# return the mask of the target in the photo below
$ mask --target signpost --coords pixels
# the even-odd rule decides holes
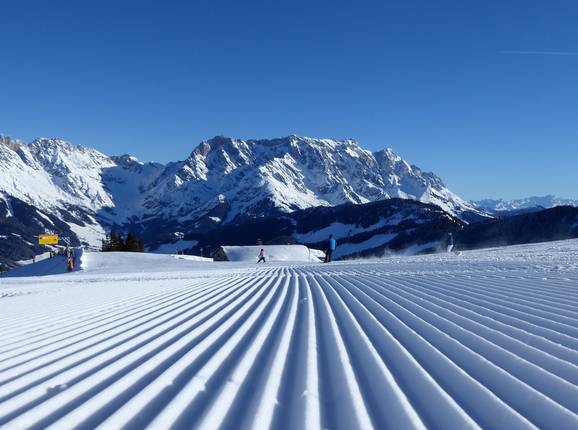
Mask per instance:
[[[38,236],[38,243],[41,245],[57,245],[59,242],[59,236],[55,234],[42,234]]]
[[[64,237],[60,238],[57,234],[40,234],[38,237],[38,245],[58,245],[60,240],[62,240],[66,246],[65,250],[66,256],[67,271],[70,272],[74,270],[74,258],[73,251],[70,246],[70,240],[68,237]]]

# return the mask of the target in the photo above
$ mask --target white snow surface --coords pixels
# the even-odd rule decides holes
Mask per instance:
[[[31,428],[176,429],[252,428],[435,429],[578,429],[578,240],[470,252],[323,264],[295,263],[205,263],[182,260],[166,255],[110,253],[86,253],[83,258],[84,271],[42,277],[0,278],[0,427],[11,429]]]

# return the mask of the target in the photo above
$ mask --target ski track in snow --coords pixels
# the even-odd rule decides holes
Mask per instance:
[[[574,429],[578,427],[578,240],[558,243],[465,253],[461,256],[428,256],[319,264],[278,264],[258,267],[247,263],[199,263],[182,270],[106,274],[106,264],[93,264],[99,271],[42,277],[0,278],[0,427],[10,429],[224,428],[329,429],[466,429]]]

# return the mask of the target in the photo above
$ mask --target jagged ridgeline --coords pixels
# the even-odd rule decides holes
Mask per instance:
[[[421,170],[402,159],[390,149],[374,152],[366,151],[353,140],[316,139],[294,136],[268,140],[245,140],[217,137],[200,143],[185,160],[163,164],[149,162],[144,163],[129,155],[107,156],[95,150],[58,139],[37,139],[29,144],[3,136],[0,140],[0,200],[3,210],[1,216],[4,221],[15,216],[14,205],[29,205],[29,215],[15,217],[34,233],[46,230],[64,230],[83,243],[99,247],[106,230],[132,231],[148,242],[166,239],[177,233],[199,232],[247,219],[276,215],[319,206],[333,206],[346,203],[362,204],[397,197],[435,204],[451,215],[463,219],[480,216],[482,212],[449,190],[438,176]],[[1,234],[16,238],[19,232],[6,226]]]

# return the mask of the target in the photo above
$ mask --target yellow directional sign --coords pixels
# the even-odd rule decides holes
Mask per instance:
[[[58,244],[59,240],[59,239],[58,235],[52,234],[42,234],[38,236],[38,243],[41,245],[54,245]]]

